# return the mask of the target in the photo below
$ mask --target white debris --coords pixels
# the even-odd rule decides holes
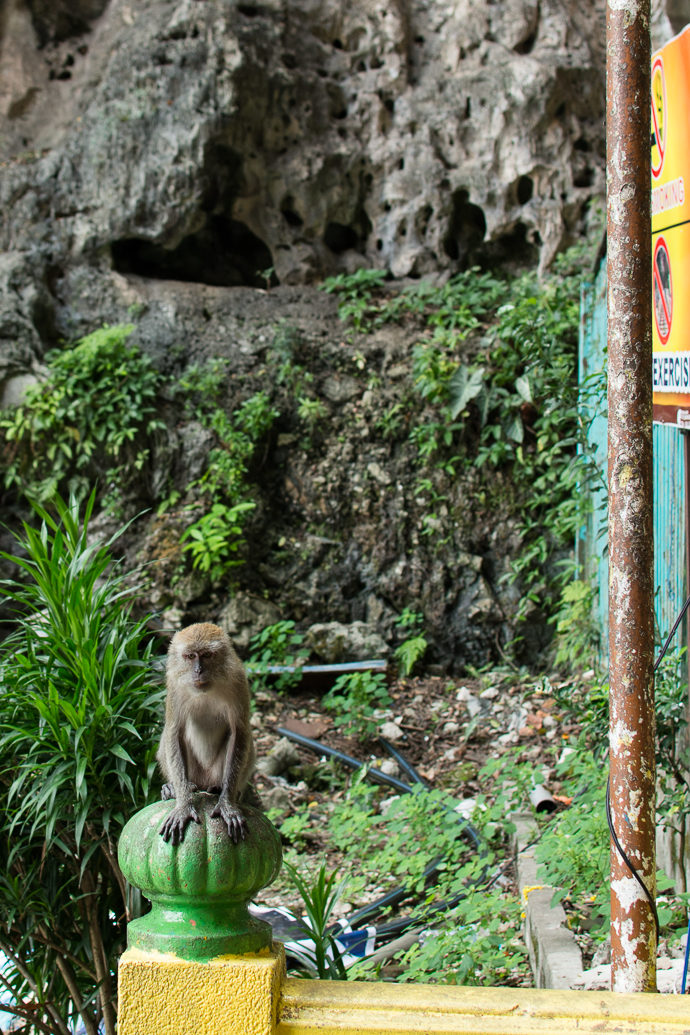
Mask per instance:
[[[392,742],[402,739],[404,736],[403,730],[394,722],[384,722],[379,728],[379,731],[382,736]]]

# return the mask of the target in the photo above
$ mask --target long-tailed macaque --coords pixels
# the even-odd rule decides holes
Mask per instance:
[[[222,818],[235,844],[246,832],[246,821],[238,806],[238,801],[253,771],[255,757],[250,722],[250,696],[245,671],[226,633],[216,625],[205,623],[190,626],[176,633],[170,644],[167,661],[167,691],[165,724],[157,756],[166,783],[161,791],[163,800],[175,798],[177,803],[158,832],[174,845],[181,844],[188,822],[201,822],[192,802],[192,792],[199,790],[220,794],[211,816]]]

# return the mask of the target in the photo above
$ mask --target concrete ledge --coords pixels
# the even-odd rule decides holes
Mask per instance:
[[[624,1032],[636,1035],[686,1035],[690,1029],[690,1002],[683,997],[662,997],[650,994],[624,995],[555,990],[456,987],[444,985],[403,985],[357,982],[325,982],[289,979],[284,982],[278,1017],[277,1035],[375,1035],[386,1032],[396,1035],[525,1035],[590,1035],[609,1032]]]
[[[544,989],[568,989],[581,977],[583,970],[581,953],[572,932],[567,926],[567,917],[561,905],[550,906],[555,888],[539,885],[534,847],[531,843],[539,833],[531,813],[520,813],[510,816],[516,827],[514,838],[518,882],[525,914],[525,936],[531,967],[537,988]]]
[[[175,955],[129,949],[121,957],[119,965],[119,1002],[118,1035],[273,1035],[276,1029],[277,1007],[281,984],[285,971],[285,958],[282,945],[277,942],[272,952],[234,956],[223,956],[204,962],[182,960]]]

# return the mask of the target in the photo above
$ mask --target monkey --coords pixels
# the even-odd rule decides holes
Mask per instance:
[[[176,633],[170,642],[166,668],[167,692],[165,722],[157,757],[165,782],[161,794],[163,800],[175,799],[177,803],[158,831],[165,841],[181,844],[189,821],[200,823],[200,818],[192,803],[192,792],[199,790],[220,794],[211,816],[222,819],[235,844],[247,834],[246,821],[237,804],[253,772],[255,755],[250,723],[250,698],[246,674],[227,634],[216,625],[204,623],[192,625]]]

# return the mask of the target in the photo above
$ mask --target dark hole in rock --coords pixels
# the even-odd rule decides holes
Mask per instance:
[[[388,112],[392,114],[394,110],[395,103],[393,98],[386,98],[384,101],[384,105]]]
[[[82,35],[90,30],[90,21],[101,16],[109,0],[29,0],[28,5],[30,9],[40,48],[52,41],[59,42],[75,36]]]
[[[383,240],[378,238],[376,244],[377,250],[381,251],[383,248]]]
[[[420,35],[420,36],[415,37],[415,41],[414,42],[419,45],[423,45],[425,41],[424,37]]]
[[[22,97],[12,102],[8,110],[7,115],[9,120],[20,118],[26,114],[30,109],[33,103],[40,91],[40,88],[32,87]]]
[[[222,216],[210,217],[202,229],[184,238],[176,248],[171,250],[154,243],[134,238],[113,242],[111,250],[115,269],[119,272],[166,280],[203,283],[215,286],[240,286],[265,287],[265,280],[258,274],[273,265],[272,256],[267,246],[244,223]],[[273,272],[270,283],[277,284],[278,280]]]
[[[586,166],[576,174],[573,179],[574,186],[579,187],[588,187],[592,186],[594,179],[594,172],[590,167]]]
[[[480,207],[469,201],[469,192],[463,188],[453,192],[452,201],[452,209],[447,232],[443,241],[444,252],[454,261],[471,262],[477,248],[482,244],[486,231],[486,223],[484,215]]]
[[[539,261],[539,248],[537,244],[527,238],[527,228],[524,223],[518,222],[514,228],[492,241],[485,242],[476,253],[475,260],[483,269],[502,268],[511,272],[515,272],[534,267]]]
[[[358,240],[358,233],[351,227],[335,222],[330,222],[327,226],[324,235],[324,242],[330,250],[336,253],[341,253],[349,249],[357,248]]]
[[[555,119],[562,120],[566,114],[567,110],[566,102],[561,102],[556,109],[555,114]]]
[[[242,4],[237,7],[238,12],[247,17],[252,18],[257,16],[260,12],[258,7],[254,5],[250,4]]]
[[[532,51],[538,36],[538,31],[536,29],[527,36],[514,47],[515,52],[521,55],[527,55]]]
[[[289,69],[295,69],[297,66],[297,59],[294,53],[285,52],[282,56],[282,61],[285,66]]]
[[[343,49],[343,45],[341,40],[339,39],[335,39],[332,44],[335,49]]]
[[[574,149],[581,152],[587,152],[591,151],[591,147],[588,141],[583,137],[579,137],[573,144]]]
[[[530,201],[533,195],[534,185],[532,180],[529,176],[523,175],[519,177],[517,185],[517,197],[519,205],[525,205]]]
[[[283,199],[281,206],[281,213],[290,227],[297,228],[303,226],[303,220],[295,210],[294,207],[294,199],[289,195]]]

